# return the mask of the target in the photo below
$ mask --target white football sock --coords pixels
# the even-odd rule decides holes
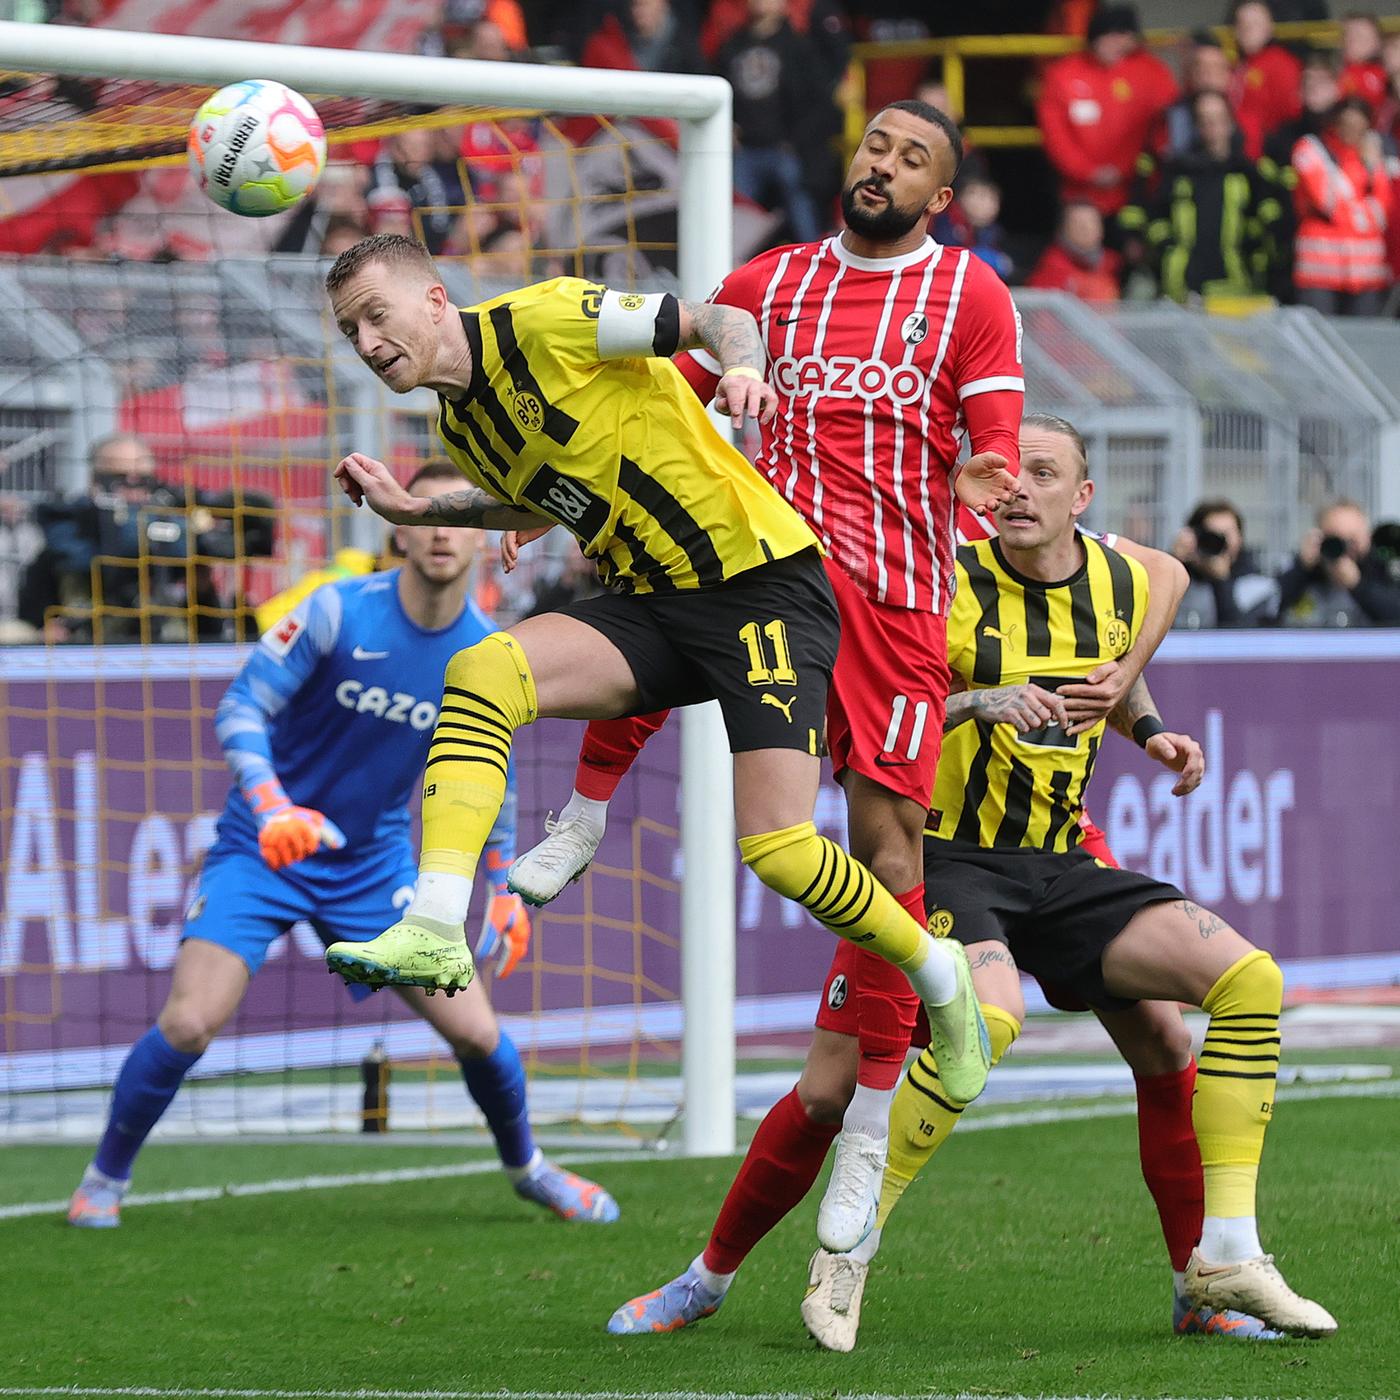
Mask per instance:
[[[1204,1220],[1199,1250],[1201,1257],[1211,1263],[1238,1263],[1261,1255],[1263,1251],[1258,1235],[1256,1216],[1226,1217],[1207,1216]]]
[[[433,871],[420,873],[413,898],[405,915],[445,936],[465,936],[463,928],[468,911],[472,890],[472,879],[459,874]]]
[[[727,1291],[735,1276],[736,1271],[723,1274],[712,1271],[704,1264],[703,1253],[692,1262],[691,1268],[710,1292],[722,1295]]]
[[[1173,1299],[1185,1296],[1185,1275],[1184,1271],[1172,1270],[1173,1286]]]
[[[542,1152],[537,1146],[530,1159],[524,1165],[515,1167],[505,1166],[504,1169],[509,1179],[513,1182],[519,1182],[532,1176],[546,1163]]]
[[[860,1132],[872,1138],[883,1140],[888,1139],[889,1110],[895,1091],[895,1087],[885,1090],[857,1084],[853,1097],[844,1114],[842,1126],[843,1132]]]
[[[587,798],[575,790],[560,814],[560,820],[580,820],[600,838],[606,829],[609,801]]]
[[[84,1171],[82,1182],[83,1186],[93,1186],[113,1190],[120,1194],[124,1194],[130,1185],[130,1178],[120,1178],[112,1177],[100,1171],[94,1163],[90,1163]]]
[[[926,954],[922,965],[914,969],[905,968],[906,976],[925,1005],[942,1006],[950,1002],[957,992],[956,968],[952,956],[931,935],[925,934]]]
[[[868,1264],[872,1261],[879,1249],[882,1232],[880,1228],[874,1228],[870,1233],[859,1245],[848,1253],[848,1257],[858,1262]]]

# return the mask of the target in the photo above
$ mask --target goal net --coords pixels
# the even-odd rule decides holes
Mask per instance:
[[[327,258],[361,225],[416,232],[435,248],[449,291],[461,305],[555,274],[702,296],[729,267],[728,90],[712,81],[0,25],[9,71],[0,77],[0,319],[0,485],[4,639],[30,643],[0,652],[0,1029],[0,1133],[12,1139],[96,1134],[120,1060],[160,1010],[198,868],[229,786],[212,727],[212,710],[255,639],[315,580],[392,564],[387,533],[331,492],[328,467],[350,449],[370,452],[406,475],[435,451],[432,395],[388,396],[340,341],[320,291]],[[733,862],[727,792],[709,762],[712,719],[703,715],[658,736],[614,803],[608,837],[587,877],[537,918],[530,956],[492,995],[529,1061],[535,1114],[542,1121],[656,1134],[684,1110],[689,1147],[723,1152],[733,1139]],[[383,1050],[391,1067],[390,1126],[432,1130],[477,1121],[446,1047],[386,993],[356,1005],[325,971],[316,935],[300,926],[281,942],[165,1121],[185,1133],[353,1131],[361,1126],[363,1061]],[[189,116],[212,87],[253,74],[283,80],[312,95],[329,129],[332,159],[320,198],[279,220],[240,220],[207,204],[184,175],[182,148]],[[520,735],[521,846],[534,841],[571,789],[579,726],[545,722]],[[510,580],[484,558],[473,581],[478,600],[506,624],[571,580],[578,561],[551,537]],[[131,435],[153,462],[158,488],[131,468],[94,478],[94,453],[115,434]],[[782,976],[753,981],[775,1007],[788,987]],[[779,917],[752,896],[750,919]],[[819,984],[804,966],[791,989]]]

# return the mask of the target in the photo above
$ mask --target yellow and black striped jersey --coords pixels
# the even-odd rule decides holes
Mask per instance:
[[[674,297],[619,294],[577,278],[557,278],[459,310],[474,361],[469,389],[457,400],[440,396],[439,431],[451,459],[469,479],[496,497],[553,519],[570,529],[611,588],[640,593],[707,588],[751,568],[817,546],[815,537],[797,513],[714,427],[695,393],[668,358],[678,337],[679,311]]]
[[[1025,578],[1009,566],[996,538],[963,547],[957,552],[957,590],[948,621],[949,667],[972,689],[1033,683],[1052,691],[1127,653],[1139,633],[1148,602],[1147,574],[1139,563],[1086,534],[1079,536],[1086,559],[1071,578],[1048,584]],[[993,848],[1024,847],[1054,852],[1071,850],[1081,840],[1078,819],[1105,723],[1070,738],[1058,724],[1021,735],[1008,723],[993,724],[969,718],[945,734],[926,835]]]

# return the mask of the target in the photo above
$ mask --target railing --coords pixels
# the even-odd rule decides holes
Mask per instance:
[[[941,58],[943,67],[942,78],[953,114],[966,113],[967,61],[1016,58],[1051,59],[1080,50],[1084,42],[1077,36],[1037,34],[978,35],[854,44],[851,61],[844,86],[844,137],[848,154],[858,146],[868,115],[869,67],[876,63],[918,58]],[[1034,125],[973,125],[964,129],[969,143],[985,148],[996,147],[1026,148],[1042,145],[1040,129]],[[1304,42],[1316,47],[1337,48],[1341,41],[1340,21],[1283,23],[1275,26],[1275,38],[1284,42]],[[1190,39],[1190,29],[1152,29],[1144,32],[1145,43],[1155,50],[1169,49]],[[1226,25],[1212,29],[1233,61],[1236,56],[1233,31]],[[1400,32],[1400,16],[1379,20],[1383,33]]]

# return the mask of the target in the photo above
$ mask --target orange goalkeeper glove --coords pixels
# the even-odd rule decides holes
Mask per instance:
[[[272,870],[278,871],[311,855],[323,846],[329,849],[342,849],[346,844],[346,837],[335,823],[318,811],[294,805],[275,779],[260,783],[244,792],[259,829],[258,839],[261,855]]]
[[[512,973],[528,951],[531,934],[531,924],[527,908],[519,896],[506,890],[494,893],[488,901],[475,950],[475,958],[483,966],[495,959],[495,975],[502,980]]]

